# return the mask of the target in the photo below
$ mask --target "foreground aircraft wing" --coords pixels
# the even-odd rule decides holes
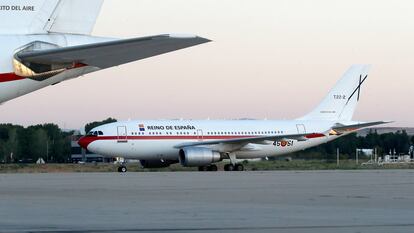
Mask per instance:
[[[340,125],[332,127],[332,132],[330,133],[331,135],[347,133],[359,130],[363,128],[374,126],[378,125],[391,123],[392,122],[379,121],[378,122],[374,122],[364,123],[349,125]]]
[[[196,146],[210,145],[225,144],[246,144],[253,143],[259,144],[269,142],[273,142],[281,140],[295,140],[304,141],[313,138],[321,137],[325,137],[326,135],[325,134],[317,133],[312,133],[310,134],[300,134],[282,135],[272,136],[250,137],[232,139],[218,140],[205,141],[189,143],[185,143],[175,146],[175,148],[182,148]]]
[[[17,55],[22,62],[48,65],[55,64],[82,64],[103,69],[155,56],[209,42],[211,41],[202,37],[192,36],[159,35],[148,37],[119,40],[82,45],[49,49],[45,50],[27,51],[20,51]]]

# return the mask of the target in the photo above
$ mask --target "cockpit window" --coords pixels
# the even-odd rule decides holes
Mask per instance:
[[[86,135],[89,136],[98,136],[99,134],[99,132],[97,131],[91,131]],[[103,133],[102,134],[103,136]]]
[[[91,131],[86,135],[89,136],[102,136],[105,134],[101,131]]]

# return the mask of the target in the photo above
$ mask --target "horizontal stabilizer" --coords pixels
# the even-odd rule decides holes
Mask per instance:
[[[332,126],[332,130],[331,134],[341,134],[355,131],[360,130],[360,129],[369,127],[379,125],[391,123],[392,122],[377,121],[379,122],[374,122],[364,123],[349,125],[341,125],[333,127]]]
[[[181,36],[159,35],[148,37],[119,40],[76,46],[56,48],[42,50],[22,51],[16,54],[21,61],[25,63],[31,63],[48,65],[55,64],[82,64],[103,69],[159,55],[208,42],[211,40],[195,36]]]

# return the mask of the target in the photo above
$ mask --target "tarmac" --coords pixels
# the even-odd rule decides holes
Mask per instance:
[[[115,173],[31,174],[0,174],[0,232],[90,232],[243,232],[280,232],[284,233],[299,232],[311,233],[340,232],[385,232],[414,232],[414,170],[365,170],[361,171],[288,171],[262,172],[225,172],[209,173],[187,172],[163,173],[133,173],[121,174]]]

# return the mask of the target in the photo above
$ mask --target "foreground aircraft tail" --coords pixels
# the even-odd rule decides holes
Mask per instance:
[[[32,34],[55,33],[81,34],[86,35],[91,34],[97,18],[100,12],[104,0],[18,0],[2,0],[0,8],[0,34]]]
[[[368,65],[353,65],[343,76],[321,103],[320,103],[318,107],[308,114],[299,120],[319,120],[342,121],[351,121],[356,107],[360,99],[361,91],[362,86],[367,79],[370,66]]]

